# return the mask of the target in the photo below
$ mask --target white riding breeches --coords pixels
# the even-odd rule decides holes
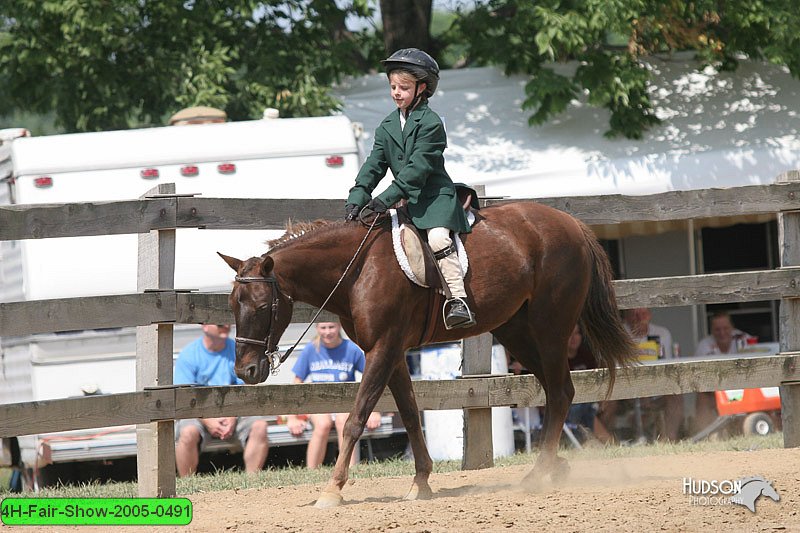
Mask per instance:
[[[462,268],[457,253],[452,253],[437,261],[440,269],[453,297],[465,298],[467,296],[464,285]],[[442,227],[434,228],[428,230],[428,241],[430,246],[434,253],[438,252],[447,248],[453,244],[450,234],[450,230]]]

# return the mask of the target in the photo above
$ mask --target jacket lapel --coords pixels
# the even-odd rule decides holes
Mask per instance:
[[[382,125],[392,139],[396,142],[398,146],[403,147],[403,136],[400,129],[399,110],[390,114],[382,123]]]
[[[423,103],[414,109],[409,116],[405,125],[402,131],[403,140],[407,139],[412,132],[417,128],[425,113],[428,111],[428,105]],[[399,116],[398,121],[399,123]]]

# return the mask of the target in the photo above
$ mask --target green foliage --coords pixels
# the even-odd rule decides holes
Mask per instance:
[[[253,1],[249,0],[188,0],[184,2],[164,2],[152,0],[106,0],[100,3],[77,0],[19,0],[0,4],[0,114],[14,109],[37,113],[54,112],[58,124],[69,131],[119,129],[141,124],[163,124],[166,117],[184,106],[207,105],[225,109],[232,119],[258,118],[265,107],[277,107],[284,116],[324,115],[336,109],[339,103],[329,94],[329,87],[343,75],[359,72],[363,64],[376,58],[382,45],[372,31],[347,31],[343,23],[347,16],[365,18],[372,14],[368,0],[333,3],[325,0]]]
[[[529,125],[539,125],[544,123],[552,116],[565,110],[568,104],[577,97],[578,88],[570,78],[557,74],[546,68],[541,68],[525,86],[527,97],[522,106],[525,110],[533,109],[537,111],[529,118]]]
[[[486,0],[478,2],[473,10],[461,10],[449,36],[467,43],[467,54],[473,63],[502,65],[507,73],[531,75],[523,108],[531,111],[530,124],[541,124],[564,110],[571,100],[585,93],[590,104],[608,109],[611,113],[608,135],[638,139],[651,127],[658,124],[650,98],[650,75],[640,58],[650,55],[693,49],[703,64],[710,64],[719,69],[735,69],[740,58],[763,59],[789,67],[794,76],[800,75],[800,11],[793,0],[698,0],[691,2],[676,0]],[[572,76],[557,75],[550,66],[556,62],[570,62],[576,67]]]

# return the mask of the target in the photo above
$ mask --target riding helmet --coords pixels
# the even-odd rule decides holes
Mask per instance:
[[[416,48],[407,48],[398,50],[382,62],[388,76],[393,70],[400,69],[410,70],[421,82],[425,82],[427,87],[425,92],[427,97],[431,97],[436,91],[439,79],[439,67],[437,63],[430,55],[423,51]]]

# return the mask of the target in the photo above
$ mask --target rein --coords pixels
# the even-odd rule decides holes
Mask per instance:
[[[306,328],[295,343],[285,354],[281,355],[276,344],[274,350],[269,350],[272,345],[273,326],[277,320],[279,300],[277,294],[280,289],[276,277],[244,277],[236,276],[234,280],[241,283],[264,282],[272,284],[272,314],[267,339],[263,341],[239,336],[235,337],[235,342],[239,343],[256,345],[265,347],[264,354],[269,361],[272,375],[276,375],[280,366],[284,363],[303,338],[338,288],[360,252],[380,216],[376,215],[368,226],[359,215],[359,221],[369,228],[343,273],[326,299],[314,315]],[[291,297],[287,296],[291,302]]]

